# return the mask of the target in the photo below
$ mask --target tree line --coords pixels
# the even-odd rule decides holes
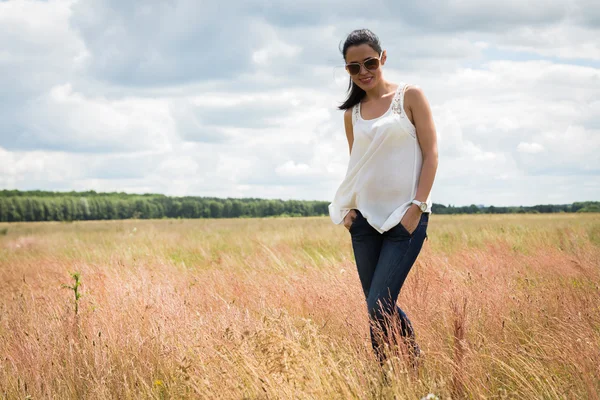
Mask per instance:
[[[432,208],[436,214],[472,214],[483,213],[488,214],[543,213],[564,213],[587,212],[600,212],[600,202],[587,201],[589,202],[576,202],[571,204],[557,205],[547,204],[549,205],[521,206],[502,207],[490,206],[478,206],[474,205],[457,207],[453,206],[446,206],[439,204],[434,204]]]
[[[0,193],[0,222],[55,221],[137,219],[186,218],[227,218],[289,216],[295,217],[328,215],[328,201],[277,200],[253,198],[175,197],[155,194],[98,193],[94,191],[80,192],[62,192],[3,190]],[[528,207],[490,207],[474,206],[458,207],[433,204],[433,212],[439,214],[508,213],[543,213],[566,212],[600,212],[600,202],[582,202],[565,205],[544,205]]]

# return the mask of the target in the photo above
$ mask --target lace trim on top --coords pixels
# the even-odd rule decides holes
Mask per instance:
[[[403,104],[404,102],[404,96],[406,89],[409,85],[405,84],[403,86],[399,86],[397,90],[394,98],[392,104],[392,108],[393,112],[399,115],[403,116],[405,115],[404,110]]]

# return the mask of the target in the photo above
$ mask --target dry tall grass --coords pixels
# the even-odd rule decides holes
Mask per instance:
[[[600,377],[600,215],[432,216],[426,244],[400,295],[399,302],[412,321],[425,355],[418,378],[408,372],[401,358],[393,359],[381,374],[370,347],[366,306],[354,265],[348,232],[324,218],[241,220],[182,220],[12,224],[0,224],[0,381],[0,398],[121,399],[157,398],[260,399],[420,399],[431,392],[440,398],[598,399]],[[70,272],[81,273],[79,309],[75,316],[74,297]]]

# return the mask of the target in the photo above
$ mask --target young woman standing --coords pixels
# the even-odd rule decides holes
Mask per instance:
[[[350,158],[346,175],[329,207],[330,216],[335,224],[343,224],[350,231],[354,255],[370,318],[370,331],[373,348],[380,362],[385,360],[384,344],[393,345],[394,332],[399,332],[407,346],[413,362],[420,353],[412,326],[407,316],[396,304],[400,290],[423,245],[432,204],[430,195],[438,164],[436,132],[429,104],[421,89],[404,83],[393,83],[384,79],[382,68],[388,58],[377,36],[368,29],[351,31],[343,46],[342,51],[350,77],[349,96],[339,109],[345,110],[344,122],[350,153]]]

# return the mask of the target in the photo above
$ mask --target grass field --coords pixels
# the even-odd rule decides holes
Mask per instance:
[[[255,399],[420,399],[431,393],[442,399],[482,398],[541,399],[598,399],[600,384],[600,214],[556,215],[521,215],[431,216],[428,239],[401,293],[399,303],[412,320],[425,356],[418,378],[405,369],[403,358],[392,359],[381,373],[370,348],[366,306],[355,269],[348,232],[324,218],[124,221],[0,224],[0,398],[115,399],[166,398]],[[78,311],[75,315],[74,280],[70,272],[80,272]]]

